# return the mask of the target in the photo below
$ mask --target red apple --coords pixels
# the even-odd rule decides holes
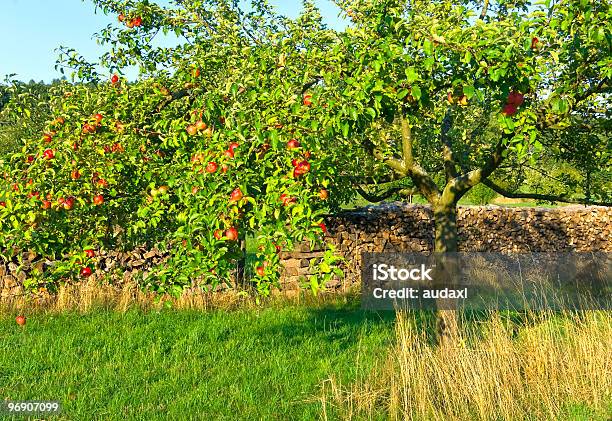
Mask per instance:
[[[265,276],[265,270],[264,266],[258,266],[256,269],[256,271],[257,275],[262,277]]]
[[[100,113],[98,113],[93,116],[93,117],[96,121],[98,124],[102,121],[103,117]]]
[[[6,202],[2,201],[0,201],[0,207],[6,207]]]
[[[47,209],[51,208],[52,202],[48,200],[43,200],[42,203],[42,209]]]
[[[303,154],[304,158],[306,159],[310,159],[311,157],[311,152],[309,151],[305,151]]]
[[[240,188],[237,188],[233,190],[230,195],[230,202],[235,202],[240,200],[243,198],[243,194]]]
[[[302,161],[298,163],[294,169],[293,174],[294,177],[298,177],[307,173],[310,171],[311,167],[310,163],[307,161]]]
[[[239,148],[239,144],[235,142],[229,144],[229,151],[230,149],[233,153],[238,146]]]
[[[531,47],[532,49],[536,49],[538,42],[539,44],[539,39],[537,37],[533,37],[531,43]]]
[[[76,180],[80,178],[81,177],[81,173],[76,169],[71,172],[71,178],[74,180]]]
[[[503,114],[507,116],[511,116],[517,113],[517,107],[511,104],[506,104],[503,109],[502,112]]]
[[[126,25],[128,28],[132,28],[134,27],[134,23],[133,20],[131,20],[127,22]]]
[[[101,178],[97,180],[96,183],[102,187],[108,187],[108,183],[105,179]]]
[[[312,100],[312,95],[308,94],[304,94],[303,97],[303,103],[305,106],[309,106],[313,104],[312,103],[311,98]]]
[[[85,253],[88,258],[92,258],[95,257],[95,251],[91,249],[88,249],[84,250]]]
[[[327,190],[325,189],[321,189],[319,193],[319,196],[321,200],[326,200],[328,198],[329,194]]]
[[[293,197],[288,196],[287,194],[283,193],[280,197],[281,201],[284,206],[288,206],[290,204],[295,203],[297,199]]]
[[[194,68],[192,71],[192,75],[194,78],[198,78],[200,75],[200,69],[198,68]]]
[[[324,222],[320,222],[322,223],[318,224],[319,228],[324,232],[322,233],[327,233],[327,228]]]
[[[119,79],[118,75],[117,74],[113,74],[110,79],[112,84],[114,84],[118,83]]]
[[[194,135],[197,133],[197,127],[194,125],[191,125],[187,126],[186,130],[188,133],[188,134],[193,136]]]
[[[74,198],[70,197],[66,199],[62,198],[59,198],[58,201],[58,206],[59,204],[60,208],[64,208],[65,210],[69,210],[73,209],[74,205]]]
[[[69,210],[70,210],[74,207],[75,199],[75,198],[71,196],[64,200],[63,205],[64,209]]]
[[[16,317],[16,323],[20,326],[24,326],[26,324],[26,320],[25,316],[21,315],[20,315]]]
[[[53,150],[49,149],[46,149],[43,153],[43,157],[46,159],[50,160],[54,158],[55,154]]]
[[[231,149],[227,149],[229,150],[224,151],[224,156],[228,157],[229,158],[234,158],[234,151]]]
[[[90,133],[94,133],[96,130],[96,128],[92,125],[88,123],[85,123],[83,126],[82,132],[87,134]]]
[[[230,227],[232,228],[227,229],[225,233],[226,238],[231,241],[236,241],[238,238],[238,230],[234,227]]]
[[[214,237],[218,240],[219,240],[223,237],[223,233],[222,230],[218,229],[214,231]]]
[[[218,165],[214,162],[209,162],[206,167],[206,172],[210,173],[214,173],[217,171],[218,167]]]
[[[198,120],[200,121],[197,121],[195,125],[196,125],[197,130],[199,130],[201,131],[206,129],[207,127],[206,122],[205,124],[202,120]]]
[[[509,93],[507,101],[507,104],[511,105],[515,107],[518,107],[523,104],[524,100],[524,95],[518,92],[512,92]]]
[[[300,147],[300,143],[295,139],[291,139],[287,144],[287,148],[290,149],[298,148]]]
[[[104,199],[103,195],[98,194],[100,195],[96,195],[93,197],[93,201],[94,205],[98,206],[103,204],[104,203]]]
[[[158,188],[159,195],[160,194],[167,194],[169,189],[169,187],[165,185],[163,185]]]
[[[52,135],[49,133],[45,133],[43,137],[44,142],[46,143],[50,143],[52,140]]]
[[[229,168],[229,166],[225,164],[224,163],[221,167],[221,172],[225,174],[225,172],[226,174]]]
[[[27,158],[27,161],[28,163],[32,163],[34,161],[35,157],[33,155],[29,155]]]
[[[81,277],[86,278],[92,275],[92,269],[88,267],[85,267],[81,269],[80,273]]]
[[[142,23],[142,19],[141,17],[137,17],[133,19],[132,22],[135,27],[140,27]]]

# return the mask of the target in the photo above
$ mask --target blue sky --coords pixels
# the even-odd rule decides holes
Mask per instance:
[[[43,80],[47,82],[61,76],[54,68],[57,55],[56,48],[61,45],[73,47],[89,60],[95,59],[103,50],[91,36],[111,22],[117,22],[115,16],[106,16],[100,12],[96,14],[92,3],[88,0],[14,0],[0,0],[0,82],[6,74],[17,73],[17,79],[28,81],[32,79],[38,81]],[[329,25],[335,28],[341,28],[345,25],[338,15],[338,9],[328,0],[316,0]],[[281,13],[288,16],[296,16],[301,8],[301,1],[291,0],[271,0]]]

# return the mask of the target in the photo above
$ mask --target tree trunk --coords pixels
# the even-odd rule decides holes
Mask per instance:
[[[242,290],[246,287],[246,239],[242,237],[239,241],[241,253],[239,259],[237,260],[236,275],[236,283],[238,287]]]
[[[454,269],[447,267],[445,270],[444,265],[448,265],[449,261],[444,259],[444,253],[458,252],[458,237],[456,221],[457,213],[456,203],[442,204],[434,206],[435,237],[434,248],[434,253],[440,257],[436,266],[439,270],[438,275],[436,278],[441,285],[450,285],[450,280],[447,274]],[[450,345],[456,343],[459,333],[456,309],[453,309],[455,303],[452,301],[439,299],[436,304],[438,308],[437,313],[437,327],[438,341],[440,345]]]
[[[455,203],[447,205],[439,205],[434,207],[435,234],[434,253],[458,252],[457,228],[456,221],[457,211]]]

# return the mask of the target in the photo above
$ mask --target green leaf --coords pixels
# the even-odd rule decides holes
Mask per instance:
[[[407,69],[406,67],[405,73],[407,78],[407,82],[410,83],[414,82],[414,81],[418,80],[419,76],[414,67],[408,67]]]
[[[463,87],[463,92],[467,99],[471,99],[474,95],[475,93],[475,89],[473,86],[469,85]]]
[[[411,91],[412,91],[412,95],[417,101],[421,98],[422,94],[420,87],[417,85],[413,85]]]
[[[425,39],[423,43],[423,49],[426,55],[431,56],[433,53],[433,44],[429,39]]]

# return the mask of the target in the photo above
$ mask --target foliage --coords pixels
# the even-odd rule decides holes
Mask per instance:
[[[498,195],[498,194],[489,188],[482,184],[478,184],[468,192],[468,193],[465,197],[470,203],[480,205],[486,205],[491,203]]]
[[[46,121],[50,119],[52,106],[49,101],[53,100],[58,101],[62,93],[62,86],[60,81],[56,80],[50,85],[32,81],[26,83],[6,77],[6,83],[0,86],[0,160],[12,153],[20,151],[23,141],[39,137],[45,128]]]
[[[438,230],[436,251],[456,248],[456,229],[452,215],[458,200],[505,165],[515,169],[523,162],[570,154],[576,169],[588,160],[592,173],[610,158],[605,123],[610,111],[610,9],[605,1],[532,4],[528,2],[495,2],[478,17],[474,1],[337,1],[354,23],[341,33],[327,29],[314,5],[305,1],[303,13],[296,20],[278,16],[265,0],[254,1],[250,10],[242,9],[238,1],[188,0],[167,7],[143,0],[94,0],[96,7],[120,19],[96,35],[109,50],[97,65],[85,62],[75,51],[65,48],[58,69],[73,68],[83,83],[68,86],[50,102],[53,117],[45,128],[45,141],[38,132],[4,163],[0,188],[0,248],[9,256],[27,248],[58,260],[53,271],[37,282],[55,282],[88,275],[93,260],[83,251],[145,244],[171,250],[171,262],[154,270],[148,285],[159,292],[177,292],[194,282],[212,286],[227,279],[244,254],[242,239],[251,234],[257,242],[258,260],[265,269],[254,281],[262,295],[278,280],[278,251],[301,241],[322,242],[324,214],[352,199],[358,187],[407,180],[434,206]],[[569,150],[555,133],[566,133],[569,139],[587,124],[602,136],[585,136]],[[159,33],[173,33],[178,43],[172,47],[155,47],[151,41]],[[119,75],[129,64],[139,66],[142,76],[132,84]],[[601,197],[599,191],[590,189],[585,201]]]

